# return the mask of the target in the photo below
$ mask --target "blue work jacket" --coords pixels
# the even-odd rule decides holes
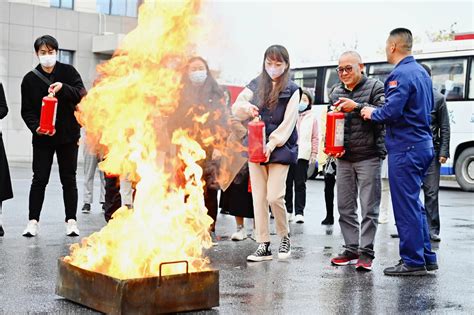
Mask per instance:
[[[431,79],[423,67],[416,62],[413,56],[407,56],[398,63],[386,80],[384,85],[385,95],[385,102],[384,106],[373,111],[372,116],[372,121],[386,124],[386,130],[385,143],[388,153],[395,152],[403,152],[420,146],[427,147],[432,147],[432,135],[430,127],[431,119],[430,114],[434,105],[434,99]]]

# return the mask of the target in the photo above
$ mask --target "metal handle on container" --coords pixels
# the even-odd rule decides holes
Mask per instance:
[[[188,261],[184,260],[180,260],[182,261],[176,261],[164,262],[160,263],[159,268],[159,285],[161,285],[162,271],[162,266],[165,265],[176,264],[180,263],[184,263],[186,266],[186,275],[190,274],[189,273],[189,265]]]

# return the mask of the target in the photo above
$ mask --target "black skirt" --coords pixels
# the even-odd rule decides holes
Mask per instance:
[[[1,132],[0,133],[0,202],[9,199],[13,198],[13,195],[10,175],[9,170],[8,163],[6,155]]]
[[[230,215],[247,218],[254,218],[254,211],[253,207],[252,194],[248,192],[248,174],[245,179],[238,182],[234,181],[228,188],[225,192],[222,192],[220,200],[220,207],[226,211],[228,211]]]

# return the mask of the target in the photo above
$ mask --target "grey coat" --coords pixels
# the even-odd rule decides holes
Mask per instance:
[[[331,105],[338,101],[339,97],[343,97],[351,99],[360,104],[360,108],[349,113],[345,113],[344,136],[344,145],[345,153],[341,159],[353,162],[361,161],[375,157],[385,158],[386,152],[384,143],[385,129],[383,124],[379,124],[369,120],[364,120],[360,115],[360,109],[366,106],[375,107],[382,107],[385,101],[384,94],[384,84],[378,80],[364,76],[351,92],[347,89],[343,83],[336,84],[332,89],[329,96]]]
[[[449,156],[450,129],[450,125],[448,112],[444,95],[440,93],[436,90],[433,90],[434,98],[434,107],[431,113],[431,131],[432,129],[434,147],[438,158],[442,156],[448,158]]]

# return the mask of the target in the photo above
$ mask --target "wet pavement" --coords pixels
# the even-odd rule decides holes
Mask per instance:
[[[256,249],[256,243],[250,239],[239,242],[230,241],[230,235],[235,231],[234,217],[219,214],[217,224],[217,234],[220,238],[219,245],[208,251],[212,266],[220,270],[220,307],[198,313],[205,314],[363,314],[428,313],[442,314],[451,313],[470,314],[474,313],[474,208],[474,194],[451,188],[443,188],[440,193],[441,233],[442,242],[433,244],[438,256],[440,269],[424,277],[412,277],[400,278],[383,276],[383,269],[398,262],[398,239],[391,238],[390,233],[396,232],[392,216],[390,224],[379,225],[375,246],[376,256],[372,272],[358,272],[352,267],[334,267],[330,265],[330,258],[340,252],[343,241],[337,222],[331,229],[319,225],[325,214],[323,187],[323,181],[308,181],[308,199],[304,225],[291,223],[292,239],[292,258],[280,262],[276,257],[279,239],[273,234],[272,239],[273,261],[247,264],[246,257]],[[66,300],[54,294],[57,269],[57,258],[67,254],[69,245],[81,239],[65,236],[64,217],[61,188],[56,166],[53,171],[47,190],[41,220],[40,234],[35,238],[25,238],[20,235],[27,224],[27,202],[31,175],[30,166],[19,164],[11,167],[15,198],[4,203],[4,220],[5,236],[0,238],[0,314],[46,313],[69,314],[93,314],[97,312]],[[95,202],[91,214],[78,213],[78,222],[82,236],[87,236],[105,224],[99,203]],[[78,169],[79,201],[81,207],[82,200],[82,169]],[[94,194],[98,197],[98,185]]]

